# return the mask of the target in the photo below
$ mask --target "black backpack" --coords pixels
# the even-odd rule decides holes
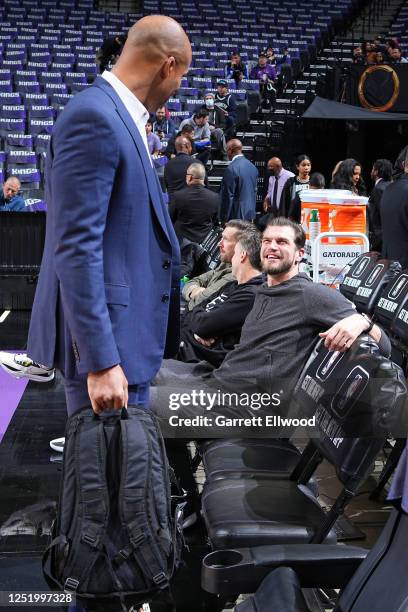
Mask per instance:
[[[92,606],[92,600],[104,601],[101,609],[108,610],[111,604],[126,610],[130,605],[137,606],[151,599],[157,594],[168,589],[171,578],[179,562],[182,545],[182,505],[177,506],[173,514],[171,507],[169,469],[163,440],[155,418],[149,410],[132,406],[126,410],[105,412],[99,417],[88,408],[68,418],[66,431],[59,505],[53,540],[44,555],[43,566],[45,576],[50,586],[73,592],[78,597],[87,598],[87,605]]]

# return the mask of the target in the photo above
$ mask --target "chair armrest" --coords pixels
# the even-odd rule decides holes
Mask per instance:
[[[345,586],[360,564],[366,557],[368,551],[360,547],[318,544],[291,544],[287,545],[271,545],[231,550],[215,551],[209,554],[203,559],[202,572],[202,588],[209,592],[229,595],[237,592],[246,593],[254,592],[264,577],[273,569],[279,567],[290,567],[296,572],[302,588],[324,587],[329,588],[341,588]]]

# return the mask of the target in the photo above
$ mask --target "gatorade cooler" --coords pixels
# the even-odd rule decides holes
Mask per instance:
[[[301,224],[306,234],[306,252],[309,262],[311,255],[311,248],[309,230],[311,211],[315,209],[319,210],[319,215],[321,226],[321,232],[338,231],[358,232],[365,234],[367,229],[366,209],[368,198],[354,195],[351,191],[339,190],[304,190],[299,193],[301,201]],[[322,264],[338,264],[351,260],[362,252],[363,245],[361,239],[349,237],[345,238],[334,238],[327,237],[322,240],[321,253]]]

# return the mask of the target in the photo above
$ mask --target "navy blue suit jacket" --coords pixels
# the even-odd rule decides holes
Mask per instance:
[[[248,160],[243,156],[235,159],[229,165],[224,174],[221,186],[219,218],[222,223],[232,219],[241,219],[250,220],[255,219],[256,213],[256,200],[258,169]]]
[[[166,345],[168,355],[174,354],[178,347],[179,251],[178,242],[165,206],[156,173],[152,167],[142,139],[131,117],[111,85],[99,76],[92,86],[75,96],[56,122],[48,151],[46,172],[47,230],[43,260],[32,313],[27,351],[31,358],[47,366],[58,365],[68,378],[104,369],[120,363],[131,385],[149,381],[159,369]]]

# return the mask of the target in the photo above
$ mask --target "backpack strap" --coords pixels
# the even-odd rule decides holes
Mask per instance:
[[[137,564],[143,574],[148,585],[154,585],[161,590],[168,589],[169,581],[167,573],[167,560],[160,550],[152,529],[149,519],[148,497],[152,494],[150,490],[151,472],[151,445],[150,434],[144,424],[142,419],[138,419],[137,415],[127,420],[121,420],[122,448],[122,457],[121,480],[119,498],[119,511],[122,522],[128,533],[131,546],[120,551],[113,562],[117,564],[121,557],[124,561],[133,554]],[[145,474],[140,473],[143,456]],[[138,482],[145,483],[144,487],[137,486]],[[145,444],[141,445],[144,438]],[[128,460],[132,457],[133,461]]]
[[[76,491],[79,501],[80,512],[78,518],[78,529],[71,545],[73,552],[69,557],[64,570],[64,590],[78,591],[86,591],[87,582],[92,569],[103,548],[103,540],[106,530],[109,511],[109,499],[106,478],[106,444],[104,434],[104,425],[101,419],[95,416],[91,418],[86,418],[76,433],[74,451],[75,455]]]

